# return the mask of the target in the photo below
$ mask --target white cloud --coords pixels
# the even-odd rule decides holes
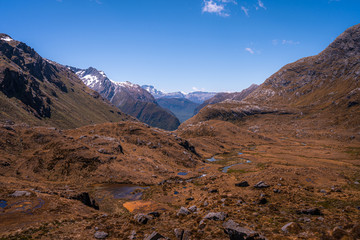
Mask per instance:
[[[203,0],[204,6],[203,4],[202,12],[213,13],[223,17],[228,17],[230,16],[229,9],[228,10],[229,5],[237,5],[237,0]]]
[[[248,16],[249,16],[248,11],[249,13],[249,9],[245,8],[247,7],[241,6],[241,10],[244,11],[245,15]]]
[[[237,1],[235,0],[217,0],[224,3],[233,3],[237,5]]]
[[[263,2],[260,0],[258,0],[258,3],[259,7],[260,7],[266,10],[266,7],[265,7]]]
[[[249,48],[245,48],[245,51],[249,52],[250,54],[254,54],[255,53],[253,49]]]
[[[219,13],[223,11],[224,10],[224,6],[223,5],[219,5],[215,2],[214,2],[211,0],[210,1],[206,1],[204,2],[205,4],[202,11],[204,12],[215,13]]]
[[[287,40],[282,40],[282,44],[285,45],[297,45],[301,43],[299,41]]]

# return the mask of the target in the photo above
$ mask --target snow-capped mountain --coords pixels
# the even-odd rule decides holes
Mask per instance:
[[[178,119],[169,111],[164,109],[158,105],[154,97],[147,91],[138,85],[128,82],[116,82],[109,79],[104,72],[91,67],[87,69],[81,69],[68,66],[68,68],[75,72],[86,85],[99,93],[124,112],[135,117],[151,126],[162,128],[168,130],[173,130],[177,128],[180,123]]]
[[[193,92],[187,94],[179,91],[179,92],[166,93],[158,90],[153,86],[149,85],[144,85],[141,87],[153,95],[156,99],[163,98],[184,98],[196,103],[200,104],[207,100],[216,95],[216,93],[214,92],[203,92],[199,91]]]
[[[122,98],[119,96],[121,92],[123,96],[126,92],[126,94],[130,94],[132,99],[147,102],[157,103],[154,97],[138,85],[128,82],[116,82],[109,79],[103,71],[99,71],[91,66],[87,69],[80,69],[72,67],[68,67],[74,71],[85,84],[92,89],[98,92],[105,97],[111,102],[116,105],[123,105],[123,102],[127,100],[126,98]]]

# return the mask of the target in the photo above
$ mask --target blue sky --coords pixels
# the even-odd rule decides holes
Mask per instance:
[[[319,53],[339,35],[349,27],[360,22],[360,0],[167,0],[0,0],[0,31],[31,46],[42,56],[57,62],[82,68],[93,67],[103,70],[113,81],[130,81],[141,85],[150,84],[161,90],[190,92],[195,90],[214,91],[239,91],[254,83],[260,84],[286,64],[301,58]]]

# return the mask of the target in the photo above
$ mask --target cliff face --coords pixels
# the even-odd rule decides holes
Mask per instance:
[[[9,36],[5,34],[0,34],[0,105],[1,109],[0,114],[0,119],[4,121],[8,120],[39,125],[50,125],[65,128],[72,128],[82,126],[88,124],[131,119],[132,118],[122,113],[107,101],[85,86],[78,77],[65,67],[49,60],[43,58],[33,49],[24,43],[14,40]]]

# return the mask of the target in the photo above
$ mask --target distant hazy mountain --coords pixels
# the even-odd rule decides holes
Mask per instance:
[[[35,50],[24,43],[13,39],[9,36],[5,34],[0,34],[0,121],[14,121],[18,123],[26,123],[32,125],[47,125],[62,128],[74,128],[94,123],[115,122],[123,120],[134,120],[133,118],[121,112],[108,101],[100,96],[98,93],[85,86],[78,76],[64,66],[49,60],[41,57]]]
[[[165,93],[156,89],[154,86],[148,85],[143,85],[142,88],[146,90],[153,95],[156,99],[159,98],[184,98],[196,103],[200,104],[204,102],[206,100],[212,97],[217,94],[214,92],[203,92],[199,91],[188,93],[188,94],[180,92]]]
[[[179,122],[183,122],[190,118],[194,116],[194,112],[196,108],[199,104],[184,98],[168,98],[164,97],[166,98],[158,98],[157,101],[160,106],[164,108],[168,109],[175,114],[175,116],[181,121]]]
[[[255,84],[252,84],[251,86],[245,89],[240,92],[226,93],[219,93],[212,97],[213,98],[208,99],[205,101],[195,109],[194,115],[198,113],[201,109],[207,105],[212,104],[218,103],[227,100],[231,100],[240,101],[247,97],[249,94],[256,90],[259,86]]]
[[[73,67],[68,67],[77,74],[84,83],[92,89],[98,92],[121,110],[124,112],[137,118],[141,121],[146,123],[153,127],[157,127],[168,130],[173,130],[177,128],[180,123],[174,114],[158,105],[154,97],[147,91],[138,85],[127,82],[115,82],[109,79],[104,72],[91,67],[87,69],[81,69]]]

